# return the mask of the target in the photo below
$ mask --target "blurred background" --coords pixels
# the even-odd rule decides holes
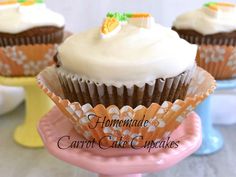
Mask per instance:
[[[184,12],[195,9],[201,7],[205,3],[210,2],[205,0],[46,0],[49,7],[54,10],[61,13],[65,16],[66,20],[66,28],[74,32],[82,31],[87,29],[91,27],[100,25],[107,12],[111,11],[124,12],[146,12],[150,13],[155,17],[157,21],[163,25],[167,26],[171,26],[176,16]],[[236,0],[227,0],[227,2],[231,2],[236,3]]]

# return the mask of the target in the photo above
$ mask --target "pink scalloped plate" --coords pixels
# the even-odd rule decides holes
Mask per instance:
[[[181,126],[172,133],[171,138],[172,141],[179,141],[179,145],[178,148],[158,149],[152,149],[151,152],[143,148],[138,150],[134,149],[111,148],[106,150],[101,149],[96,145],[92,148],[80,148],[60,149],[57,144],[59,139],[60,138],[66,135],[70,136],[70,141],[77,140],[75,141],[83,140],[78,133],[76,133],[72,124],[60,111],[56,106],[50,112],[41,119],[38,126],[38,130],[46,147],[50,153],[59,159],[81,168],[100,174],[100,176],[126,176],[130,174],[136,174],[135,176],[141,176],[137,174],[151,172],[157,172],[169,168],[195,152],[201,144],[202,139],[201,128],[201,123],[199,117],[194,112],[189,114]]]

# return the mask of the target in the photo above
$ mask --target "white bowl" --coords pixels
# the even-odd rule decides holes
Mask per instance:
[[[0,86],[0,115],[2,115],[7,113],[11,111],[17,107],[24,99],[24,90],[23,88],[11,87],[4,86]]]

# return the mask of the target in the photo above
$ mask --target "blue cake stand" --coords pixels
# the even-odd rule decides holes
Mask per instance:
[[[211,111],[211,97],[213,96],[209,96],[206,100],[199,105],[195,111],[197,112],[201,119],[202,123],[202,138],[203,136],[202,144],[198,151],[194,154],[197,155],[208,155],[214,153],[218,151],[223,147],[224,143],[223,137],[222,136],[220,132],[213,127]],[[217,81],[217,87],[216,89],[217,91],[222,90],[227,90],[236,88],[236,79],[230,79],[232,80],[227,80]]]

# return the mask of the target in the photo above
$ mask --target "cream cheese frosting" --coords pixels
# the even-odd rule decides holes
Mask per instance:
[[[194,30],[204,35],[208,35],[223,32],[231,32],[236,30],[236,9],[235,5],[225,4],[227,3],[215,3],[214,8],[210,8],[206,5],[199,9],[189,12],[183,14],[177,17],[173,24],[174,27],[179,30],[184,29]]]
[[[118,33],[107,38],[103,38],[101,37],[99,28],[94,28],[82,33],[73,35],[66,40],[63,44],[59,46],[58,53],[58,57],[62,65],[62,68],[69,72],[75,73],[84,78],[99,83],[103,83],[107,85],[113,85],[117,87],[124,85],[128,87],[135,85],[140,86],[154,81],[158,78],[167,78],[174,77],[191,68],[195,65],[195,59],[197,50],[197,46],[189,43],[179,38],[178,34],[170,29],[155,23],[149,28],[145,28],[130,24],[123,25]]]
[[[18,3],[14,4],[4,5],[0,5],[0,32],[14,34],[19,33],[32,28],[39,27],[48,26],[63,27],[65,23],[64,17],[61,15],[52,11],[52,10],[48,9],[44,3],[29,5],[25,6],[21,5]]]

